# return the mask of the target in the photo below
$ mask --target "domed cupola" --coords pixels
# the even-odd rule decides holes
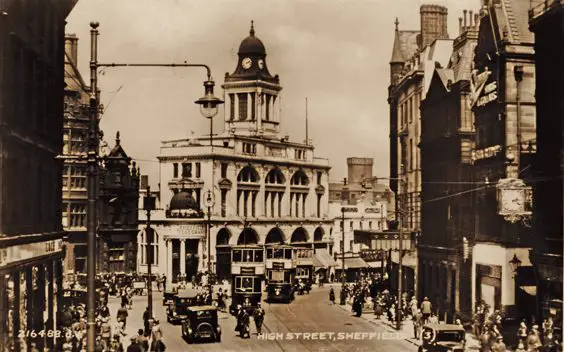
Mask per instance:
[[[265,58],[266,54],[266,50],[261,40],[255,36],[254,26],[251,22],[251,28],[249,33],[250,35],[242,41],[239,47],[238,55],[247,56],[245,55],[254,56]]]
[[[278,76],[273,76],[269,73],[266,62],[266,50],[263,43],[255,34],[253,21],[251,21],[251,27],[249,32],[249,36],[244,39],[239,46],[238,55],[238,61],[237,66],[233,74],[226,74],[225,82],[245,80],[263,80],[269,82],[278,84],[279,80]]]
[[[170,216],[175,217],[201,217],[203,213],[202,212],[198,204],[189,192],[183,190],[173,195],[168,209]]]

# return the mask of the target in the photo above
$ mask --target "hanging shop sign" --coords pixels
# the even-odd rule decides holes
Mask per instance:
[[[532,214],[532,188],[526,185],[523,180],[514,178],[508,178],[504,179],[500,179],[496,187],[497,189],[498,214],[504,217],[505,220],[513,223],[530,218]]]
[[[498,97],[497,92],[497,83],[498,82],[494,81],[485,85],[482,95],[479,97],[476,103],[476,106],[480,107],[488,104],[491,102],[496,101]]]
[[[62,239],[45,241],[12,246],[0,249],[0,266],[4,266],[10,264],[22,261],[29,260],[46,255],[55,253],[61,251],[63,247],[63,243]]]

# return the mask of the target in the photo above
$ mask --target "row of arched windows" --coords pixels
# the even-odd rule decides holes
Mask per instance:
[[[237,244],[240,245],[259,244],[259,236],[253,228],[247,226],[239,235],[237,239]],[[276,227],[269,231],[265,239],[265,244],[278,244],[286,242],[286,236],[280,228]],[[306,243],[310,241],[309,235],[303,227],[297,227],[292,233],[290,239],[290,243]],[[231,232],[226,228],[222,228],[217,235],[216,245],[220,246],[223,245],[229,245],[231,236]],[[325,233],[321,227],[319,227],[314,230],[313,241],[315,242],[322,241]]]
[[[245,166],[239,173],[237,179],[238,182],[244,182],[255,183],[259,182],[260,177],[257,171],[251,166]],[[265,181],[266,184],[285,184],[286,180],[280,169],[276,168],[269,172],[266,176]],[[309,185],[309,179],[303,170],[297,170],[293,175],[290,182],[291,185],[304,186]]]

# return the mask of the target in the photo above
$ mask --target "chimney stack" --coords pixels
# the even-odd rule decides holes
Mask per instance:
[[[464,24],[464,31],[466,31],[467,27],[467,10],[465,10],[467,9],[463,10]]]
[[[469,26],[472,27],[474,26],[473,22],[472,22],[474,18],[473,13],[473,12],[471,9],[469,12]]]
[[[462,17],[459,17],[459,34],[462,34],[463,32],[462,21],[463,21]]]
[[[70,57],[74,64],[78,64],[77,59],[77,53],[78,39],[76,35],[74,34],[68,34],[66,35],[65,36],[65,53]]]
[[[447,20],[448,10],[446,7],[438,5],[422,5],[420,8],[421,36],[420,49],[423,49],[438,39],[447,39],[449,38],[447,30]]]

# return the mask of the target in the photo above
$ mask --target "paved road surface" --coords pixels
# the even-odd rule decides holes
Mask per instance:
[[[166,322],[166,311],[162,303],[162,294],[156,291],[153,296],[154,315],[161,323],[167,352],[198,351],[303,351],[337,352],[352,351],[358,352],[367,351],[381,351],[385,352],[404,351],[416,351],[416,347],[403,339],[404,336],[389,333],[384,327],[372,324],[353,315],[340,307],[329,305],[328,298],[329,284],[322,288],[314,288],[309,295],[297,296],[294,302],[287,304],[274,304],[262,303],[266,313],[262,336],[257,336],[253,321],[251,319],[251,339],[242,339],[234,332],[235,318],[225,313],[219,313],[219,321],[222,331],[222,343],[187,344],[182,338],[180,325],[172,325]],[[133,307],[129,312],[126,330],[129,334],[123,339],[125,348],[129,343],[129,338],[136,334],[136,330],[143,327],[142,315],[147,304],[147,296],[135,296]],[[109,307],[114,318],[120,303],[118,298],[111,297]]]

